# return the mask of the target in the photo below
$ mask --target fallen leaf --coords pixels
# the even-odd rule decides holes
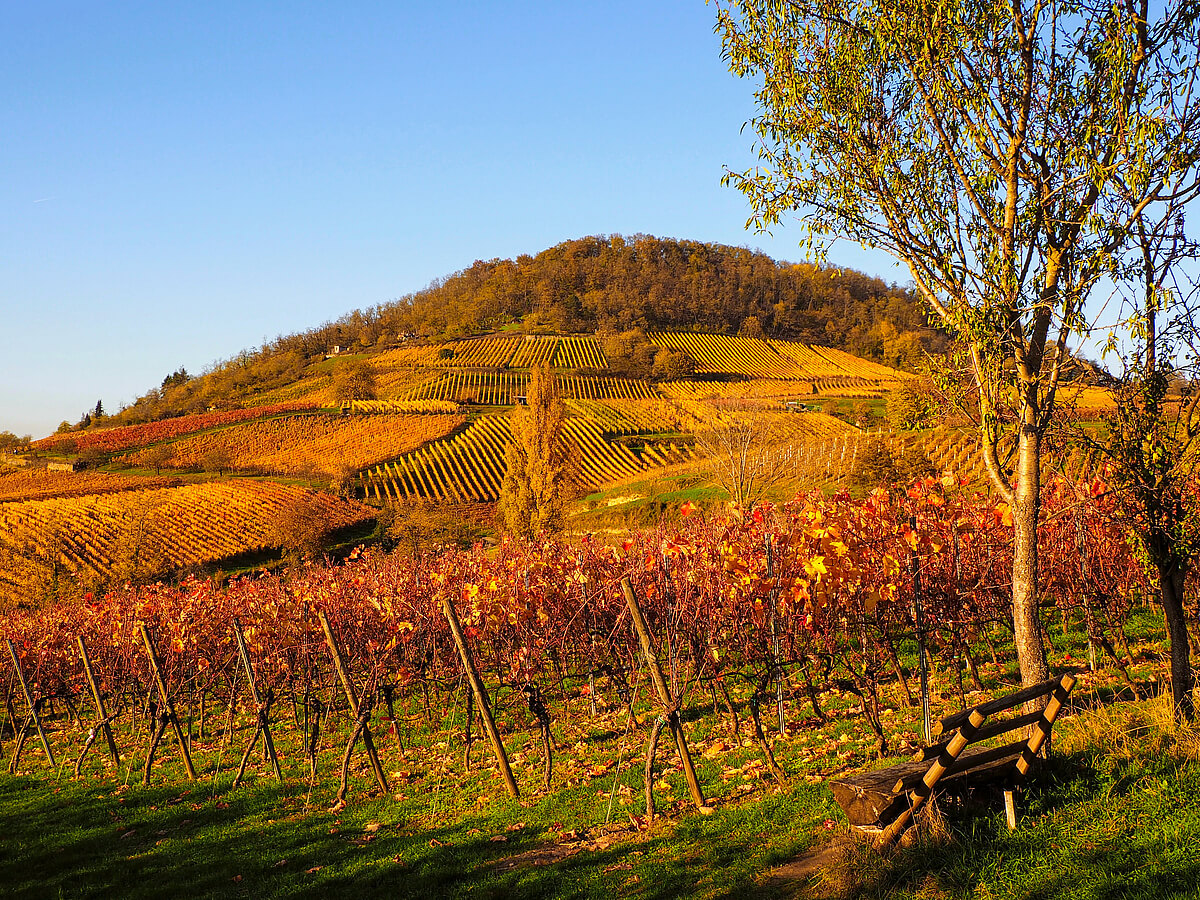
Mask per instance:
[[[320,871],[324,866],[315,866],[306,870],[306,874],[314,874]]]
[[[379,831],[381,827],[381,823],[375,822],[365,824],[364,831],[369,832],[375,832]]]

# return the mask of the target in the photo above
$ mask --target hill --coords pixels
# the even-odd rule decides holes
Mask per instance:
[[[802,479],[800,457],[827,460],[809,486],[829,482],[828,468],[854,465],[860,424],[878,418],[885,394],[909,377],[897,370],[840,351],[784,340],[689,332],[635,331],[612,336],[499,333],[439,343],[413,341],[389,351],[333,354],[268,388],[247,384],[220,408],[129,425],[115,415],[33,442],[26,453],[0,458],[0,514],[9,536],[0,542],[0,604],[31,603],[103,589],[126,580],[261,565],[281,555],[323,551],[339,540],[368,540],[367,522],[378,519],[394,540],[411,538],[413,505],[449,507],[441,521],[487,523],[507,466],[510,415],[527,390],[530,366],[550,365],[559,379],[568,410],[565,432],[578,465],[573,482],[578,492],[617,490],[627,480],[669,474],[710,483],[713,466],[697,437],[735,422],[752,422]],[[190,379],[171,385],[167,397],[204,396],[207,379]],[[578,518],[575,530],[609,525],[601,515]],[[214,512],[199,519],[176,512],[198,504]],[[213,491],[231,478],[240,485],[234,496]],[[296,485],[323,491],[318,502]]]
[[[375,354],[390,350],[492,333],[616,334],[638,328],[648,331],[703,332],[783,339],[832,348],[893,367],[912,368],[926,352],[938,353],[947,346],[947,335],[928,326],[920,302],[906,291],[860,272],[781,262],[744,248],[640,235],[626,238],[614,234],[568,241],[531,256],[479,261],[399,300],[348,313],[332,322],[246,350],[197,377],[176,370],[114,418],[119,425],[247,405],[258,394],[279,389],[317,371],[332,348]]]
[[[736,420],[753,420],[788,457],[827,460],[791,487],[829,485],[832,473],[857,459],[859,427],[881,418],[885,395],[907,377],[898,367],[945,344],[945,336],[925,326],[917,303],[904,291],[861,273],[782,263],[746,249],[644,236],[612,236],[567,241],[534,256],[478,262],[412,295],[240,354],[195,378],[181,369],[113,416],[96,409],[21,453],[0,458],[0,504],[12,538],[0,543],[0,602],[26,602],[100,589],[120,579],[260,564],[275,555],[329,547],[338,529],[359,540],[376,512],[383,528],[412,504],[457,505],[453,520],[487,522],[505,472],[510,412],[523,399],[531,368],[544,365],[556,371],[568,406],[567,435],[579,464],[577,491],[619,491],[622,482],[666,473],[708,483],[714,477],[696,436]],[[231,477],[241,480],[236,515],[199,523],[144,511],[153,490],[156,510],[199,495]],[[295,488],[321,489],[327,499],[316,502]],[[272,492],[272,483],[286,484],[293,493]]]

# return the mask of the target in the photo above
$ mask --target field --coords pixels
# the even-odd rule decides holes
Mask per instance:
[[[266,419],[209,431],[170,443],[170,454],[161,464],[166,467],[181,469],[212,468],[210,454],[219,454],[226,468],[236,471],[290,475],[315,472],[333,476],[342,470],[359,470],[442,437],[464,423],[464,417],[456,414],[424,415],[420,414],[350,416],[308,415]],[[121,460],[136,466],[149,466],[147,450],[126,454]]]
[[[43,468],[30,469],[17,469],[0,475],[0,502],[43,499],[55,497],[83,496],[176,486],[181,483],[179,478],[171,477],[144,477],[120,475],[104,472],[82,472],[56,471]]]
[[[359,503],[272,482],[234,480],[170,487],[0,503],[0,606],[39,600],[47,589],[63,581],[62,593],[73,593],[116,577],[132,577],[209,565],[238,556],[280,546],[280,519],[299,504],[316,505],[324,522],[334,531],[372,519],[373,511]]]
[[[571,664],[558,675],[546,659],[535,662],[549,717],[554,766],[548,787],[539,720],[506,670],[520,644],[494,643],[507,629],[482,605],[474,644],[521,795],[508,797],[487,741],[468,722],[464,687],[448,660],[397,682],[370,719],[388,788],[379,791],[361,744],[351,753],[346,804],[338,802],[339,770],[353,721],[329,665],[329,650],[303,610],[310,597],[326,609],[360,698],[372,690],[372,663],[393,651],[370,647],[356,606],[371,596],[403,641],[426,627],[397,578],[438,583],[434,573],[366,560],[342,573],[311,570],[297,578],[247,582],[227,596],[203,582],[172,591],[141,590],[70,619],[49,611],[30,625],[10,621],[34,695],[68,684],[80,722],[64,703],[42,708],[55,766],[30,734],[14,774],[0,775],[0,877],[12,896],[340,896],[705,896],[791,897],[809,889],[822,897],[1194,897],[1200,855],[1193,838],[1200,821],[1200,735],[1171,727],[1156,691],[1164,648],[1160,612],[1135,605],[1123,619],[1128,650],[1090,674],[1079,610],[1048,628],[1053,668],[1078,672],[1082,684],[1057,729],[1052,764],[1020,794],[1020,826],[1009,834],[1000,805],[991,798],[926,819],[913,845],[885,858],[853,842],[824,782],[874,760],[879,744],[862,697],[842,680],[790,665],[782,734],[776,727],[773,692],[762,722],[784,782],[774,778],[752,727],[760,699],[735,662],[726,673],[726,698],[713,678],[691,680],[686,635],[655,614],[663,659],[686,686],[681,719],[711,814],[697,813],[674,750],[663,745],[651,779],[657,815],[647,817],[644,772],[647,733],[660,709],[619,632],[598,632],[592,666]],[[1017,677],[1011,645],[993,628],[971,642],[984,694],[972,691],[952,646],[936,644],[931,691],[934,716],[1011,689]],[[197,773],[191,781],[169,730],[148,766],[148,734],[142,695],[122,689],[124,680],[149,678],[126,603],[148,613]],[[278,782],[260,751],[250,753],[256,718],[245,684],[228,691],[241,666],[227,623],[241,614],[260,690],[275,691],[271,724],[284,778]],[[94,708],[69,645],[85,634],[99,681],[108,694],[120,764],[112,764],[102,740],[80,756]],[[880,717],[891,754],[907,753],[920,742],[920,715],[894,673],[880,680]],[[491,573],[517,587],[525,570],[540,584],[553,551],[508,575],[502,560]],[[10,716],[0,733],[8,763],[18,757]],[[914,643],[896,642],[904,669],[915,666]],[[301,739],[321,717],[313,755]],[[562,589],[588,594],[589,583],[563,579]],[[249,766],[240,787],[233,783],[243,753]],[[639,592],[657,609],[644,578]]]
[[[952,429],[900,434],[870,434],[854,421],[865,407],[878,420],[888,392],[910,376],[838,351],[793,342],[708,334],[655,332],[648,336],[655,345],[690,352],[700,368],[692,378],[657,383],[612,372],[597,337],[585,335],[500,335],[319,360],[293,382],[260,394],[244,408],[169,418],[143,425],[70,431],[33,443],[26,468],[0,474],[0,494],[13,534],[42,534],[29,500],[64,502],[69,496],[98,509],[105,494],[129,493],[123,504],[132,509],[154,502],[153,492],[188,481],[249,474],[355,496],[376,506],[441,505],[452,518],[455,505],[495,503],[507,464],[508,418],[528,390],[529,367],[547,364],[555,369],[567,406],[566,434],[574,464],[574,490],[594,511],[571,519],[576,530],[612,525],[593,508],[637,494],[640,502],[620,505],[627,524],[650,524],[684,497],[649,498],[658,479],[682,477],[708,485],[683,492],[704,505],[721,502],[727,495],[715,482],[718,460],[708,458],[699,435],[746,421],[756,422],[788,476],[771,496],[780,501],[799,490],[846,490],[862,454],[881,441],[895,457],[920,455],[934,471],[949,469],[985,484],[973,433]],[[117,573],[104,542],[67,527],[69,542],[33,539],[24,555],[62,552],[64,572]],[[138,570],[150,575],[149,563],[193,559],[191,544],[241,546],[241,537],[214,534],[237,523],[217,519],[172,533],[181,546],[141,558]],[[338,402],[334,387],[340,366],[366,364],[375,375],[375,399]],[[36,596],[54,590],[56,566],[18,564],[24,575],[7,579],[10,586],[48,580]],[[1088,459],[1069,453],[1060,467],[1074,477],[1088,470]],[[69,460],[88,464],[85,471],[51,473],[44,465]],[[1085,403],[1102,406],[1104,395],[1092,390]],[[10,559],[21,557],[15,539],[8,541]],[[264,520],[277,515],[269,506],[260,511]]]

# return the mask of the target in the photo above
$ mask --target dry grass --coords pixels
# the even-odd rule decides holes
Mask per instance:
[[[1055,750],[1068,753],[1101,751],[1105,759],[1111,764],[1153,757],[1167,757],[1180,761],[1200,762],[1200,728],[1197,724],[1179,725],[1173,720],[1171,695],[1167,692],[1145,702],[1112,704],[1090,710],[1063,722],[1056,731]]]

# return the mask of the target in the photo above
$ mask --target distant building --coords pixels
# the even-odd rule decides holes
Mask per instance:
[[[67,462],[51,462],[47,464],[47,470],[52,471],[57,471],[76,472],[81,471],[84,467],[84,463],[78,459]]]

